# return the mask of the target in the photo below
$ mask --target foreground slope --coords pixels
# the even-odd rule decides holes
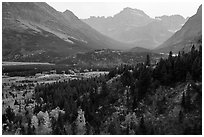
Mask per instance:
[[[11,77],[4,75],[3,79],[2,88],[2,134],[10,134],[22,135],[26,134],[33,135],[64,135],[62,134],[71,135],[134,135],[202,135],[202,49],[196,50],[193,46],[190,53],[183,53],[177,56],[172,56],[170,53],[168,58],[162,59],[156,64],[149,64],[153,61],[151,57],[147,59],[145,65],[142,63],[131,65],[123,64],[110,69],[109,73],[103,71],[99,72],[93,71],[89,73],[87,69],[77,70],[75,66],[73,69],[66,67],[60,68],[60,64],[55,66],[57,74],[38,74],[48,68],[53,69],[50,65],[43,70],[42,66],[37,75],[26,72],[24,77],[18,77],[13,73],[15,77]],[[58,70],[66,68],[66,75]],[[99,54],[103,51],[96,51],[95,57]],[[12,72],[11,69],[7,69],[10,76]],[[26,71],[33,71],[32,67],[31,69]],[[17,68],[12,71],[16,72]]]

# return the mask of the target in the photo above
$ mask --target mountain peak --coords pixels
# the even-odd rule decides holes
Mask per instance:
[[[124,9],[123,7],[123,11],[127,10],[132,11],[130,10],[135,10],[129,7],[125,7]]]
[[[170,19],[185,20],[186,19],[182,16],[178,14],[173,14],[175,15],[166,15],[160,16],[156,16],[155,19],[159,19],[163,20]]]
[[[70,10],[66,10],[62,13],[65,15],[75,17],[77,18],[75,14],[71,11]]]
[[[73,12],[69,10],[65,10],[63,13],[63,14],[66,18],[67,19],[70,21],[73,20],[71,21],[75,20],[78,20],[78,18]]]
[[[144,11],[137,9],[135,9],[128,7],[124,8],[119,14],[132,14],[140,16],[149,16],[145,14]]]
[[[151,18],[146,14],[145,15],[144,11],[138,9],[134,9],[129,7],[127,7],[125,8],[117,14],[116,13],[113,17],[125,19],[129,19],[134,20],[134,18],[139,18],[137,17],[142,18],[147,18],[145,19],[149,18],[147,19]]]
[[[2,35],[3,39],[2,44],[3,54],[3,58],[7,60],[15,60],[44,61],[50,60],[54,61],[56,57],[65,57],[75,54],[79,52],[83,52],[94,49],[102,49],[107,48],[120,49],[125,48],[124,44],[120,42],[111,39],[105,36],[93,29],[82,21],[70,11],[60,12],[56,10],[50,6],[46,3],[42,3],[24,2],[21,3],[17,2],[12,2],[10,3],[2,3]],[[43,51],[43,54],[39,53],[38,51]],[[36,53],[35,55],[32,53]],[[18,58],[15,57],[18,56]]]
[[[131,11],[136,12],[134,11],[140,12],[144,12],[142,10],[130,8],[131,7],[126,7],[122,9],[124,10],[122,11]]]
[[[201,14],[202,14],[202,4],[201,4],[198,9],[197,11],[197,15],[198,13]]]
[[[62,13],[67,14],[73,14],[73,12],[71,12],[71,11],[67,9],[68,10],[66,10]]]

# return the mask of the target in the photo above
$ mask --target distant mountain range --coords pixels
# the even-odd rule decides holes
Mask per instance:
[[[127,43],[131,44],[135,47],[141,47],[149,49],[152,49],[163,43],[163,42],[169,38],[178,30],[179,30],[186,21],[187,20],[183,17],[179,15],[166,16],[156,17],[155,19],[151,18],[141,10],[129,8],[124,8],[121,12],[117,14],[112,17],[91,17],[87,19],[82,20],[95,29],[103,34],[108,36],[116,40]]]
[[[32,60],[33,61],[48,61],[57,59],[62,56],[65,57],[77,53],[81,52],[85,52],[94,49],[102,49],[106,48],[115,49],[123,49],[128,47],[128,45],[114,40],[108,37],[101,34],[79,19],[72,12],[68,10],[62,13],[57,11],[46,3],[20,2],[2,2],[2,26],[3,42],[2,46],[3,52],[3,60],[26,61]]]
[[[183,51],[189,51],[193,44],[194,45],[197,47],[200,45],[202,45],[202,5],[200,5],[199,9],[198,9],[196,14],[188,19],[188,20],[179,31],[176,32],[172,37],[167,40],[162,44],[155,49],[156,52],[166,52],[168,53],[170,51],[176,52]]]
[[[142,11],[137,9],[125,8],[119,13],[111,17],[92,17],[83,21],[74,15],[71,11],[67,10],[64,12],[57,11],[46,3],[20,2],[2,2],[2,53],[3,61],[24,61],[47,62],[57,62],[67,58],[78,53],[83,53],[96,50],[94,49],[114,49],[135,52],[169,52],[169,50],[177,51],[196,43],[202,42],[202,7],[200,6],[197,13],[186,21],[186,19],[179,15],[166,16],[156,17],[155,19],[151,18]]]

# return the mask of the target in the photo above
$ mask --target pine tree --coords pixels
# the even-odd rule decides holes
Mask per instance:
[[[145,65],[148,66],[150,66],[150,58],[149,54],[147,54],[146,59]]]
[[[132,76],[130,72],[129,73],[128,69],[126,69],[121,77],[121,81],[124,87],[125,86],[130,86],[132,82]]]
[[[172,56],[173,54],[171,50],[169,53],[169,55],[168,59],[171,60],[172,58]]]
[[[182,56],[181,55],[180,50],[178,53],[178,57]]]
[[[34,126],[33,126],[31,118],[28,119],[28,124],[27,133],[28,135],[32,135],[35,134],[35,131],[33,130]]]
[[[25,135],[25,130],[24,126],[21,125],[20,127],[21,129],[20,133],[22,134],[20,135]]]
[[[202,46],[200,44],[199,49],[199,56],[202,57]]]
[[[142,67],[139,75],[138,84],[138,97],[139,101],[141,99],[143,99],[147,92],[149,87],[150,87],[151,81],[151,74],[149,68],[143,67]]]
[[[77,134],[76,129],[76,125],[75,120],[71,125],[72,135],[76,135]]]
[[[14,121],[15,115],[15,113],[14,113],[12,108],[9,106],[8,106],[6,110],[6,114],[9,121],[9,122]]]
[[[186,110],[188,113],[191,109],[191,98],[189,93],[187,93],[186,98],[186,103],[185,101],[186,105]]]
[[[186,81],[189,82],[192,80],[192,77],[190,73],[188,72],[186,76]]]
[[[184,118],[183,110],[182,112],[180,109],[179,116],[179,122],[182,123]]]
[[[140,121],[139,128],[139,134],[143,135],[147,134],[146,131],[147,133],[146,127],[144,122],[144,118],[143,115]]]
[[[182,100],[181,105],[185,111],[186,106],[185,99],[185,93],[183,92]]]
[[[105,97],[107,96],[109,92],[108,89],[106,82],[103,82],[102,85],[102,96]]]
[[[192,74],[193,80],[200,80],[200,78],[199,78],[202,74],[202,57],[201,60],[198,56],[193,62],[192,67]]]
[[[195,46],[193,45],[191,49],[191,53],[194,53],[195,51]]]

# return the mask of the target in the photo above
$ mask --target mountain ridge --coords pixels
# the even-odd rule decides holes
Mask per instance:
[[[167,39],[175,33],[185,22],[185,18],[180,15],[162,16],[154,19],[150,17],[143,11],[138,9],[134,9],[127,7],[126,7],[118,13],[112,16],[108,17],[97,17],[91,16],[90,18],[86,19],[82,19],[82,22],[83,21],[98,31],[107,36],[113,39],[126,43],[132,44],[134,46],[130,48],[139,47],[151,49],[152,49],[161,44]],[[150,31],[148,30],[155,30],[155,26],[157,30],[161,30],[161,32],[153,31],[148,32]],[[154,39],[154,35],[157,35],[158,38]],[[157,25],[152,25],[150,24],[159,24]],[[160,27],[160,26],[162,26],[162,31]],[[143,31],[146,30],[146,32]]]
[[[52,52],[58,57],[62,55],[67,56],[74,54],[78,52],[85,52],[89,50],[96,49],[112,48],[115,49],[123,49],[128,47],[128,44],[125,44],[112,39],[98,32],[83,22],[76,16],[70,11],[60,12],[57,11],[46,3],[40,3],[24,2],[26,3],[2,2],[2,29],[3,41],[2,45],[3,53],[3,60],[20,60],[26,58],[28,53],[30,57],[33,56],[31,50],[38,49],[43,51],[43,54],[46,53]],[[40,58],[41,54],[36,54],[36,58]],[[26,53],[20,51],[26,51],[27,55],[23,54]],[[34,59],[34,61],[38,61],[40,59]]]
[[[191,46],[194,45],[197,47],[200,45],[200,40],[202,44],[202,5],[200,5],[195,15],[194,15],[188,19],[188,20],[179,31],[178,31],[171,37],[158,47],[154,49],[156,50],[154,51],[161,52],[169,52],[170,50],[174,52],[177,52],[182,50],[187,51],[189,51]]]

